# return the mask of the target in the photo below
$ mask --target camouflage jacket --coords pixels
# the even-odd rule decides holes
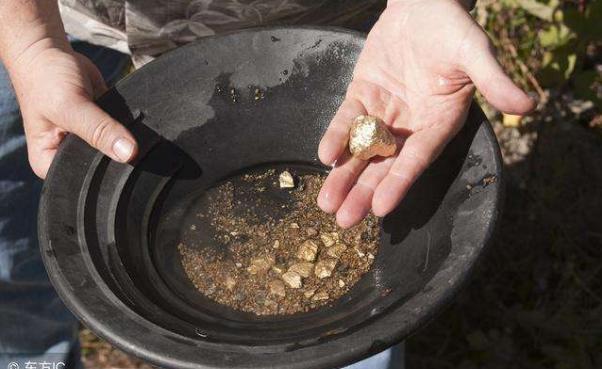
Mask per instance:
[[[77,38],[132,54],[141,63],[151,57],[198,38],[248,27],[285,24],[314,24],[349,25],[350,20],[357,19],[371,7],[384,6],[384,0],[59,0],[62,17],[67,33]]]

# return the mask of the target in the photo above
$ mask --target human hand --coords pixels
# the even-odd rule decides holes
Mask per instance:
[[[75,52],[67,45],[63,47],[40,47],[42,43],[38,43],[20,54],[18,63],[13,63],[10,72],[20,105],[27,141],[29,162],[33,170],[39,177],[44,178],[61,142],[67,133],[74,133],[89,144],[114,160],[121,162],[128,162],[136,155],[137,149],[136,141],[129,131],[96,105],[93,100],[104,92],[107,88],[100,73],[94,64],[84,56]]]
[[[390,0],[386,10],[370,32],[357,64],[345,98],[320,143],[319,158],[326,165],[334,165],[318,196],[318,204],[323,211],[336,214],[338,224],[344,228],[358,224],[370,211],[382,217],[394,210],[415,181],[436,158],[464,124],[474,91],[475,85],[488,101],[499,110],[512,114],[523,114],[532,110],[536,104],[508,78],[495,58],[494,51],[485,33],[456,0]],[[362,114],[369,114],[382,118],[397,138],[399,150],[396,156],[367,162],[351,157],[347,149],[349,129],[354,118]]]

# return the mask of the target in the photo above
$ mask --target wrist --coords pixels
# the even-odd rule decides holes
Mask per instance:
[[[0,6],[0,60],[5,66],[9,73],[23,69],[26,70],[29,63],[46,50],[53,49],[58,49],[68,52],[72,51],[66,36],[59,12],[56,0],[37,0],[35,1],[1,1]]]
[[[35,67],[35,63],[44,55],[48,55],[51,51],[59,52],[72,53],[73,51],[66,37],[43,36],[29,44],[8,50],[2,54],[3,63],[14,85],[15,89],[20,90],[21,81],[26,80],[29,75],[41,65],[43,66],[44,62]]]

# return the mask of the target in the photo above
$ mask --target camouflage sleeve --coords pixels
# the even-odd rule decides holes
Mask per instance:
[[[131,52],[137,60],[149,60],[148,56],[155,56],[171,49],[199,38],[230,31],[257,26],[301,24],[308,25],[322,25],[353,26],[360,23],[365,18],[368,9],[375,7],[384,8],[386,0],[60,0],[61,12],[67,32],[80,39],[126,52]]]
[[[384,6],[384,1],[378,0],[351,1],[347,0],[196,0],[175,2],[167,0],[129,0],[126,5],[126,27],[130,49],[134,54],[157,55],[170,49],[202,37],[250,27],[287,24],[322,25],[345,25],[352,19],[361,17],[366,9],[377,4]]]
[[[125,27],[125,0],[59,0],[59,7],[61,12],[61,16],[67,33],[75,38],[106,47],[112,48],[124,53],[130,53],[127,38]]]

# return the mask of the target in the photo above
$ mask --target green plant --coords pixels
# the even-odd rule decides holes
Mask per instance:
[[[535,90],[542,96],[545,89],[556,89],[571,88],[577,98],[591,100],[599,104],[602,100],[596,91],[602,84],[602,74],[595,69],[595,64],[600,62],[600,50],[602,43],[602,0],[589,1],[585,0],[573,1],[547,0],[543,1],[533,0],[503,0],[501,1],[486,1],[477,8],[477,16],[482,25],[487,29],[496,44],[502,51],[501,58],[504,65],[522,84]]]

